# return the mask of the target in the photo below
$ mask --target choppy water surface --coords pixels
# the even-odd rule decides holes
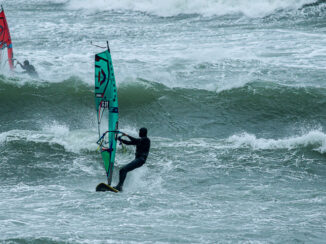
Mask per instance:
[[[29,59],[40,74],[40,80],[33,80],[28,77],[2,74],[0,80],[0,242],[7,243],[323,243],[326,238],[326,197],[325,193],[326,179],[326,82],[326,3],[322,1],[277,1],[223,0],[187,1],[176,0],[160,1],[99,0],[93,1],[59,0],[34,1],[11,0],[2,2],[11,32],[15,57],[19,60]],[[90,45],[90,40],[104,46],[109,39],[117,82],[120,110],[120,128],[126,132],[136,136],[139,127],[148,127],[152,148],[146,165],[128,175],[123,193],[95,193],[95,186],[106,179],[100,156],[96,151],[97,125],[94,105],[93,68],[94,54],[102,50]],[[133,158],[133,148],[119,148],[113,182],[117,182],[119,169]]]

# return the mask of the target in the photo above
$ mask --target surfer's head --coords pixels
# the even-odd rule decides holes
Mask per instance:
[[[29,65],[29,61],[27,60],[25,60],[24,63],[24,65]]]
[[[144,128],[140,128],[139,133],[139,137],[146,137],[147,135],[147,129],[143,127]]]

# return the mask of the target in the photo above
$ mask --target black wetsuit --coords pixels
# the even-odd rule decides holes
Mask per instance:
[[[26,70],[25,71],[21,73],[26,73],[32,77],[33,77],[37,78],[38,76],[38,75],[33,65],[27,64],[28,65],[23,64],[23,65],[19,63],[22,69]]]
[[[117,186],[115,187],[119,190],[121,190],[127,174],[128,172],[140,167],[145,163],[149,153],[150,145],[150,140],[147,136],[145,137],[136,138],[129,136],[127,137],[131,140],[130,141],[122,140],[124,139],[119,139],[121,142],[127,145],[135,145],[136,147],[135,159],[133,161],[126,165],[120,170],[119,175],[119,182]]]

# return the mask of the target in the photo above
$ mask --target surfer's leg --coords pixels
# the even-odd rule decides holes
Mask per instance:
[[[120,168],[119,175],[119,182],[117,186],[115,188],[119,190],[119,191],[122,190],[122,187],[126,177],[127,173],[137,168],[142,166],[145,162],[146,161],[141,158],[136,158],[130,163],[125,166],[121,169]]]

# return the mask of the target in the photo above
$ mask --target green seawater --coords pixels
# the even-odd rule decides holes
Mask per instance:
[[[15,58],[21,61],[28,58],[37,70],[41,78],[36,80],[20,74],[1,74],[0,80],[0,243],[288,243],[323,243],[325,239],[326,211],[326,87],[325,83],[326,43],[326,5],[322,2],[315,5],[303,6],[313,1],[263,1],[259,4],[237,0],[228,2],[208,0],[203,3],[196,1],[192,3],[176,0],[163,4],[156,1],[144,1],[140,3],[101,1],[26,1],[14,0],[3,2],[12,38]],[[96,113],[94,106],[94,54],[103,50],[90,45],[90,40],[104,47],[109,39],[118,89],[119,107],[119,128],[125,132],[136,137],[140,127],[147,127],[152,146],[148,160],[144,166],[128,174],[123,192],[118,194],[94,192],[96,185],[107,180],[100,155],[96,150],[98,140]],[[118,183],[118,170],[134,158],[134,148],[118,146],[112,184]]]

